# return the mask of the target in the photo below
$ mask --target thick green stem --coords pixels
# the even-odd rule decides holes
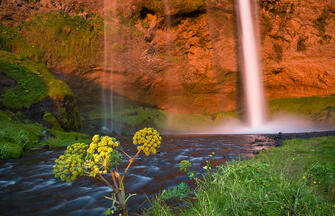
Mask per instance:
[[[118,194],[117,192],[117,195],[119,202],[121,208],[122,216],[128,216],[128,213],[125,200],[125,195],[123,191],[122,190],[119,190]]]

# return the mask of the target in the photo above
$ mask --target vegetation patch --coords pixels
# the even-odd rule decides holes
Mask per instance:
[[[0,159],[7,159],[16,158],[20,157],[23,153],[23,150],[21,146],[13,143],[1,143],[0,148]]]
[[[162,110],[154,108],[125,104],[123,108],[119,110],[110,111],[104,112],[100,104],[95,107],[90,107],[91,110],[82,114],[85,120],[85,124],[89,124],[89,122],[94,121],[98,121],[100,124],[102,120],[105,117],[110,120],[112,120],[117,124],[122,125],[122,133],[128,134],[133,132],[137,130],[142,127],[149,126],[157,128],[160,130],[173,131],[183,131],[185,132],[193,130],[197,127],[202,128],[211,125],[211,126],[220,124],[223,121],[232,118],[238,118],[238,114],[234,111],[226,112],[221,112],[213,114],[204,113],[200,114],[195,114],[175,113]]]
[[[184,203],[185,207],[181,208],[177,206],[167,205],[167,203],[160,198],[155,201],[150,211],[146,212],[145,215],[334,215],[335,211],[335,137],[325,137],[305,140],[292,140],[286,141],[282,147],[268,150],[256,156],[252,159],[248,161],[231,162],[227,164],[219,166],[216,170],[211,172],[211,178],[203,177],[205,178],[196,179],[197,187],[194,192],[193,201]]]
[[[49,68],[55,68],[74,71],[79,73],[86,72],[90,66],[99,63],[103,54],[103,22],[101,18],[93,17],[86,20],[79,16],[70,16],[64,13],[58,12],[56,13],[39,13],[34,15],[26,22],[10,27],[5,26],[0,24],[0,48],[5,50],[14,52],[22,57],[26,57],[37,62],[45,64]]]
[[[286,112],[293,113],[304,116],[306,118],[324,123],[335,123],[335,97],[333,94],[332,96],[316,97],[309,97],[289,98],[285,98],[275,99],[270,101],[269,106],[270,116],[277,112]]]
[[[11,53],[4,51],[0,51],[0,70],[5,71],[7,75],[15,80],[18,84],[16,87],[8,89],[2,96],[1,103],[9,108],[29,108],[31,105],[40,101],[46,97],[49,96],[54,99],[62,99],[66,96],[73,96],[73,94],[69,87],[66,84],[52,76],[46,67],[40,64],[37,64],[27,59]]]
[[[77,142],[82,143],[88,144],[90,141],[90,136],[87,134],[76,132],[64,132],[59,130],[51,129],[47,129],[48,132],[52,134],[52,136],[50,137],[45,141],[41,144],[47,145],[50,147],[62,147],[71,145]]]
[[[21,156],[24,150],[29,150],[35,148],[40,148],[44,146],[52,147],[67,146],[79,141],[79,142],[88,143],[89,141],[89,135],[75,132],[65,132],[52,129],[46,129],[41,125],[37,123],[33,123],[25,119],[26,123],[19,120],[13,112],[0,110],[0,159],[16,158]]]
[[[80,119],[73,93],[69,87],[63,82],[55,78],[48,70],[45,66],[35,63],[28,59],[15,54],[0,50],[0,71],[15,81],[17,85],[13,86],[0,85],[0,89],[2,93],[0,100],[0,104],[5,107],[15,111],[21,111],[29,115],[33,115],[33,118],[50,121],[52,117],[50,115],[53,115],[59,124],[64,130],[78,130],[80,127]],[[48,112],[49,116],[43,112]]]

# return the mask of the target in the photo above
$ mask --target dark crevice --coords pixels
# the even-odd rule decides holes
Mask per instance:
[[[147,14],[150,14],[155,15],[155,12],[147,8],[143,7],[140,12],[140,16],[139,16],[142,20],[146,18]]]
[[[185,13],[180,13],[173,15],[169,15],[165,17],[164,22],[165,23],[167,23],[169,19],[170,21],[171,19],[171,26],[176,26],[181,23],[182,20],[189,18],[196,18],[200,16],[201,15],[206,13],[206,10],[204,9],[199,9],[194,11]]]

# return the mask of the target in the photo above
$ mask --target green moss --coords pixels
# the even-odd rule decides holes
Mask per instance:
[[[79,130],[81,125],[79,115],[73,94],[71,90],[65,83],[51,75],[51,74],[45,66],[38,64],[14,54],[0,50],[0,70],[6,72],[6,75],[17,81],[17,85],[11,88],[7,89],[0,100],[1,105],[14,110],[21,109],[29,109],[32,105],[42,101],[42,100],[50,98],[54,101],[54,106],[49,108],[54,110],[49,110],[56,118],[63,129],[70,130]],[[65,104],[71,102],[70,106],[62,107]],[[44,113],[40,113],[41,117]]]
[[[70,16],[63,13],[39,13],[32,16],[28,21],[9,28],[9,27],[0,26],[0,32],[7,34],[0,36],[0,47],[9,51],[15,52],[21,56],[29,58],[37,62],[42,63],[49,67],[55,67],[69,70],[74,70],[77,72],[86,72],[89,66],[96,64],[101,61],[103,46],[103,20],[97,17],[86,20],[78,16]]]
[[[8,111],[6,111],[0,110],[0,121],[9,122],[7,121],[12,121],[12,120],[15,116],[12,112]]]
[[[311,97],[289,98],[283,98],[271,100],[269,104],[269,108],[270,114],[273,114],[281,111],[299,114],[312,120],[320,121],[326,123],[335,123],[335,96],[326,96],[322,97]],[[330,118],[330,115],[333,115],[333,118]],[[331,122],[326,122],[330,120]]]
[[[5,143],[11,143],[19,146],[24,149],[29,149],[34,146],[37,145],[40,139],[45,136],[42,131],[43,131],[43,127],[41,125],[37,124],[24,124],[13,119],[9,117],[7,118],[1,118],[0,121],[0,143],[4,144]],[[0,116],[8,116],[5,111],[0,111]]]
[[[6,26],[0,23],[0,49],[9,50],[13,49],[12,48],[12,41],[16,38],[15,31],[13,29],[9,28]]]
[[[21,122],[16,119],[14,114],[8,111],[0,110],[0,159],[15,158],[21,156],[23,150],[28,150],[35,147],[39,147],[47,145],[50,147],[54,147],[65,146],[70,145],[76,142],[83,142],[87,143],[91,140],[89,135],[76,132],[65,132],[54,129],[45,129],[42,125],[35,123],[25,123]],[[52,136],[45,136],[47,130]]]
[[[5,106],[11,108],[19,108],[24,107],[28,108],[34,103],[38,102],[44,98],[48,95],[48,90],[47,86],[42,77],[36,74],[32,73],[31,68],[34,72],[36,68],[28,67],[24,67],[19,63],[25,61],[7,52],[0,51],[0,69],[7,72],[7,75],[17,81],[18,85],[15,87],[7,90],[2,96],[1,103]]]
[[[43,120],[46,122],[50,123],[51,124],[51,128],[54,129],[61,131],[63,131],[62,127],[60,126],[58,121],[55,116],[48,112],[45,112],[43,116]]]
[[[51,147],[55,147],[66,146],[71,145],[75,143],[89,143],[90,141],[90,136],[87,134],[85,134],[77,132],[65,132],[53,129],[48,129],[48,133],[49,132],[55,137],[51,137],[47,140],[42,143]]]
[[[0,143],[0,160],[7,159],[16,158],[20,157],[23,153],[23,150],[21,146],[13,143]]]
[[[59,80],[53,77],[45,66],[35,63],[27,59],[5,51],[0,51],[0,69],[6,72],[8,76],[12,78],[17,81],[18,85],[16,87],[8,89],[2,96],[1,103],[9,108],[23,108],[21,107],[29,108],[33,104],[40,101],[48,96],[54,99],[62,99],[66,96],[73,96],[72,92],[66,84]]]

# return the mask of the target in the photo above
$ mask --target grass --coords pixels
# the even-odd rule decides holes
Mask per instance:
[[[213,180],[211,181],[206,178],[197,181],[197,187],[194,193],[193,202],[185,202],[183,207],[168,205],[159,198],[154,202],[151,209],[144,214],[157,215],[268,215],[318,215],[335,215],[335,137],[324,137],[305,140],[299,139],[286,141],[282,147],[278,148],[273,148],[262,153],[247,161],[231,162],[225,165],[220,165],[213,174]]]
[[[271,100],[269,104],[269,108],[270,114],[273,114],[281,111],[293,113],[303,116],[311,120],[314,120],[326,123],[335,123],[335,95],[331,96],[317,97],[311,97],[289,98],[283,98]]]
[[[42,125],[35,123],[26,123],[19,121],[16,117],[12,112],[0,110],[0,159],[16,158],[21,156],[24,150],[29,150],[36,147],[39,148],[47,145],[52,148],[70,145],[77,142],[83,142],[88,143],[90,139],[89,135],[76,132],[65,132],[52,129],[45,129]],[[44,134],[47,131],[52,135],[48,137]]]

